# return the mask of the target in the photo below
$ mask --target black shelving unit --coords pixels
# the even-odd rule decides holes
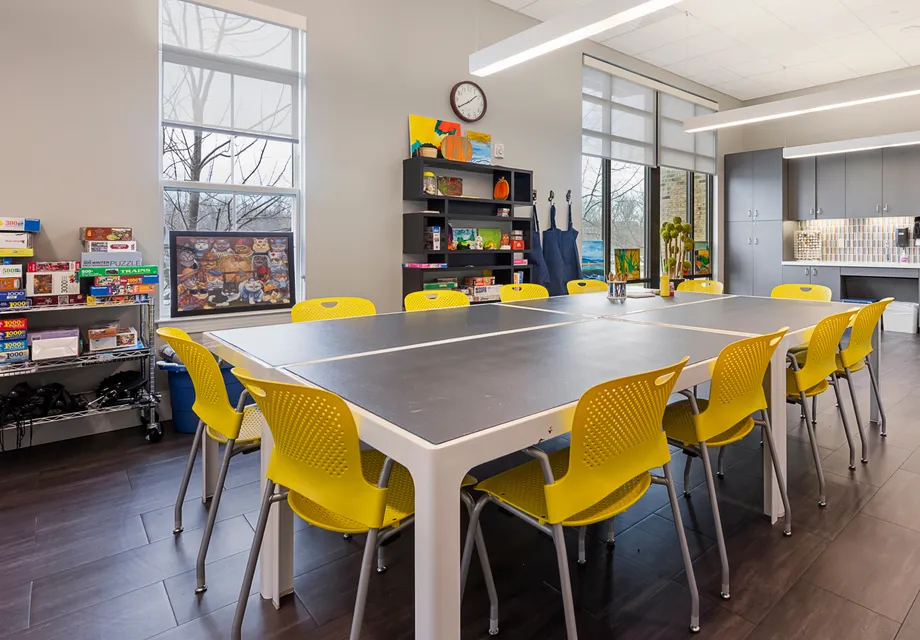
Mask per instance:
[[[515,258],[526,258],[530,249],[531,229],[530,209],[532,205],[533,171],[499,166],[474,164],[433,158],[414,157],[403,161],[403,200],[425,203],[425,210],[407,213],[403,217],[403,263],[446,263],[448,268],[423,268],[403,267],[403,295],[422,290],[425,283],[446,277],[457,277],[461,284],[464,276],[484,275],[489,270],[496,279],[496,284],[511,284],[516,271],[522,272],[524,282],[531,282],[531,265],[514,265]],[[489,191],[502,178],[509,182],[510,196],[508,200],[462,196],[428,195],[423,192],[423,174],[429,171],[437,175],[473,174],[473,179],[481,185],[486,177],[491,177]],[[447,250],[449,227],[483,227],[498,228],[509,234],[515,230],[522,231],[526,243],[524,251],[504,250]],[[425,248],[425,235],[428,227],[439,226],[442,231],[442,251],[433,251]],[[500,208],[511,208],[511,216],[497,215]],[[527,207],[526,216],[515,217],[518,207]]]

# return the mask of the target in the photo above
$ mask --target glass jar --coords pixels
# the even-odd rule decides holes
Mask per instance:
[[[423,183],[422,187],[424,195],[438,195],[437,179],[433,172],[423,172]]]

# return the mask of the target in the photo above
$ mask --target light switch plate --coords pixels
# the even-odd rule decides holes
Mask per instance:
[[[497,159],[504,159],[505,155],[505,151],[504,144],[496,143],[493,147],[494,157]]]

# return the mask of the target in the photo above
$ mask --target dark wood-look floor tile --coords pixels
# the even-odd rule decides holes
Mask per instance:
[[[821,588],[804,581],[799,581],[783,598],[750,636],[747,640],[893,640],[901,624],[858,605]]]
[[[902,469],[895,472],[889,480],[868,503],[862,510],[865,514],[899,525],[920,531],[920,483],[920,475],[906,471]]]
[[[194,530],[172,539],[163,540],[36,580],[33,586],[32,603],[32,622],[36,624],[103,602],[119,595],[168,578],[195,567],[202,530]],[[250,547],[253,533],[243,516],[216,524],[208,557],[212,561],[246,550]]]
[[[901,469],[911,472],[911,473],[920,474],[920,450],[916,451],[902,464]]]
[[[678,502],[684,527],[699,532],[712,539],[716,537],[714,520],[707,487],[701,486],[693,490],[689,498],[678,492]],[[760,520],[764,517],[757,509],[726,498],[722,493],[723,480],[717,479],[717,494],[723,531],[727,532],[752,521]],[[738,483],[747,486],[752,477],[737,473],[724,479],[728,483]],[[660,516],[673,521],[672,507],[668,504],[655,513]]]
[[[122,496],[131,490],[125,470],[113,471],[68,482],[63,478],[45,483],[39,478],[32,489],[12,492],[4,492],[0,498],[0,508],[7,509],[17,508],[23,514],[35,514],[60,508],[67,505],[76,505],[91,501],[104,501]]]
[[[907,459],[911,455],[911,451],[891,445],[884,438],[867,437],[868,458],[869,462],[865,464],[860,462],[860,447],[858,437],[854,435],[857,449],[855,462],[857,469],[850,471],[849,466],[849,448],[844,445],[823,461],[823,467],[826,473],[832,473],[840,476],[854,479],[880,488]]]
[[[303,604],[293,595],[283,597],[280,609],[276,610],[270,600],[263,600],[258,593],[249,597],[243,624],[242,635],[243,640],[275,640],[301,638],[308,638],[308,631],[317,627]],[[236,607],[234,603],[195,619],[155,636],[155,640],[223,640],[230,637],[230,632]],[[295,635],[288,635],[287,631],[296,631]]]
[[[669,505],[669,500],[666,486],[652,484],[644,496],[626,511],[615,517],[615,534],[619,535],[648,517],[660,509]],[[589,527],[589,534],[599,540],[606,541],[607,537],[607,523],[598,523]],[[682,489],[677,488],[679,495]]]
[[[818,507],[819,493],[817,475],[813,468],[791,478],[788,489],[792,513],[793,530],[803,529],[828,539],[834,539],[872,498],[878,490],[876,487],[850,479],[840,477],[830,473],[825,474],[825,491],[827,508]]]
[[[614,621],[611,637],[620,640],[688,640],[692,638],[720,640],[741,640],[746,638],[755,625],[705,597],[700,598],[700,633],[694,634],[689,631],[690,594],[686,584],[670,581],[660,590],[639,603],[620,611],[612,612],[610,616]]]
[[[893,406],[886,404],[887,432],[886,440],[890,445],[914,451],[920,447],[920,423],[917,419],[917,415],[920,414],[920,394],[912,393]],[[871,431],[874,437],[880,437],[878,427],[873,425]],[[868,421],[868,408],[864,408],[864,416]]]
[[[762,479],[763,475],[763,447],[756,450],[742,450],[735,445],[731,445],[726,448],[726,456],[725,460],[726,474],[739,472]],[[787,476],[793,477],[806,471],[815,472],[815,466],[810,444],[806,441],[790,437],[787,441]],[[822,460],[830,455],[835,451],[819,446],[819,455]]]
[[[217,522],[244,514],[260,506],[261,492],[258,481],[233,488],[224,488],[217,514]],[[151,542],[168,538],[173,536],[174,522],[174,504],[142,514],[144,527]],[[211,502],[205,505],[196,497],[183,502],[183,527],[186,532],[205,526]]]
[[[750,522],[726,535],[726,544],[731,573],[731,600],[721,602],[728,609],[754,623],[759,623],[790,588],[828,544],[827,540],[801,529],[796,531],[792,537],[782,536],[782,523],[771,526],[763,520]],[[700,591],[707,596],[717,597],[721,590],[721,566],[717,548],[713,548],[696,561],[694,565]]]
[[[103,639],[132,640],[144,640],[176,625],[164,587],[160,582],[128,593],[93,606],[79,610],[44,623],[34,623],[29,629],[10,637],[14,639],[43,640],[99,640]]]
[[[0,587],[0,638],[3,638],[15,632],[25,629],[29,626],[30,600],[32,584],[29,582],[14,584],[4,578]]]
[[[819,412],[815,428],[816,439],[819,447],[836,451],[842,447],[847,447],[846,435],[836,409]],[[803,420],[788,431],[789,438],[802,442],[809,447],[808,433]],[[845,399],[845,406],[848,411],[848,418],[853,433],[854,439],[858,439],[857,430],[849,401]]]
[[[920,626],[903,624],[895,640],[916,640],[920,639]]]
[[[189,621],[237,602],[241,587],[244,572],[249,556],[249,550],[206,564],[206,577],[207,591],[202,594],[196,594],[196,570],[192,569],[167,579],[164,583],[177,623],[182,625]],[[257,572],[249,595],[255,594],[258,590],[259,581]]]
[[[253,510],[244,514],[246,519],[254,530],[256,528],[259,516],[259,510]],[[296,516],[293,519],[293,532],[296,533],[310,526],[307,522]]]
[[[920,589],[920,532],[864,515],[859,514],[837,537],[804,575],[805,580],[894,620],[903,621]]]
[[[356,535],[346,541],[342,534],[308,526],[294,534],[294,576],[298,576],[339,559],[353,554],[362,555],[366,539],[365,535]],[[409,532],[405,532],[387,546],[385,554],[388,559],[392,555],[391,550],[398,546],[409,545],[408,554],[410,558],[412,554],[411,540]]]

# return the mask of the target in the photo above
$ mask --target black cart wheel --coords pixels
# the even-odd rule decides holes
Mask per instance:
[[[152,444],[160,442],[162,440],[164,433],[160,418],[158,411],[154,411],[154,415],[155,421],[151,424],[146,414],[142,412],[141,417],[141,421],[145,428],[145,439]]]

